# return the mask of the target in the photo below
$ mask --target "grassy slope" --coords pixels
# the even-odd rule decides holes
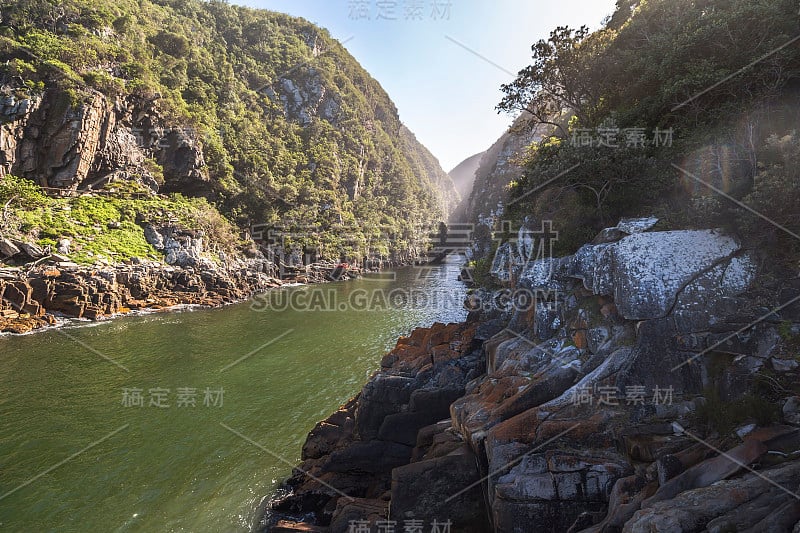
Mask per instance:
[[[170,222],[176,225],[203,231],[211,246],[209,251],[234,254],[241,244],[235,227],[204,199],[194,199],[175,194],[165,197],[154,196],[135,199],[130,197],[85,196],[72,198],[52,198],[42,194],[36,186],[18,178],[7,177],[0,180],[0,203],[4,205],[10,201],[0,235],[52,247],[54,251],[59,240],[67,237],[71,242],[70,259],[83,264],[93,264],[104,260],[113,264],[134,258],[159,260],[164,257],[145,240],[143,226],[145,222],[162,223]],[[208,259],[217,260],[219,255],[211,253]]]

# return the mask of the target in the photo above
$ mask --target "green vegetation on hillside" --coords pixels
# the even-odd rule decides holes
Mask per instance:
[[[0,179],[0,205],[7,207],[2,212],[3,234],[56,249],[59,240],[66,238],[71,242],[70,258],[79,263],[92,264],[104,260],[112,264],[136,258],[158,260],[163,256],[146,241],[143,225],[149,222],[161,223],[170,222],[179,227],[193,228],[203,232],[208,242],[212,243],[211,252],[234,253],[241,244],[236,229],[204,198],[186,198],[176,193],[168,197],[144,196],[140,198],[104,196],[83,196],[67,198],[53,198],[46,195],[35,185],[24,179],[7,176]],[[209,259],[216,260],[217,256],[210,254]]]
[[[408,254],[425,246],[422,227],[445,219],[444,203],[454,201],[452,183],[415,139],[409,143],[396,109],[385,92],[327,32],[302,19],[268,11],[251,9],[213,0],[0,0],[0,59],[7,60],[4,75],[24,80],[20,96],[35,95],[52,88],[70,95],[72,105],[79,105],[90,89],[112,97],[158,101],[158,110],[174,127],[191,129],[202,143],[209,179],[200,191],[183,191],[181,182],[166,180],[163,191],[201,193],[241,227],[252,224],[317,226],[324,232],[340,226],[354,228],[364,242],[375,242],[375,248],[356,251],[363,255],[388,252],[389,241],[370,239],[371,228],[388,227],[398,236],[395,247]]]
[[[529,116],[534,124],[550,123],[554,135],[531,147],[524,174],[509,193],[511,198],[522,198],[511,206],[512,216],[551,219],[560,233],[559,252],[570,253],[601,229],[623,216],[658,214],[664,228],[727,227],[753,242],[774,244],[773,248],[797,257],[800,242],[734,203],[741,201],[794,232],[800,232],[800,139],[797,128],[800,117],[800,48],[796,39],[800,33],[797,2],[790,0],[619,0],[617,11],[599,32],[559,28],[532,47],[533,61],[515,81],[503,87],[505,95],[498,109]],[[547,186],[540,185],[563,173],[562,177]],[[706,184],[725,192],[719,195]]]

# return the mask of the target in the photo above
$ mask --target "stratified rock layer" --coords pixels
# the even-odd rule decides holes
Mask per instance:
[[[303,448],[303,461],[287,484],[292,493],[272,504],[270,528],[280,519],[294,518],[298,522],[310,512],[318,523],[330,527],[330,531],[347,532],[351,521],[389,519],[401,524],[405,520],[450,519],[456,531],[486,531],[476,458],[460,437],[449,429],[450,423],[437,423],[449,417],[449,404],[464,393],[466,384],[483,372],[475,325],[435,324],[431,328],[417,329],[408,337],[401,338],[394,349],[383,358],[381,370],[373,375],[361,393],[312,430]],[[449,496],[455,496],[452,502],[444,503]]]
[[[280,285],[280,281],[270,277],[262,271],[262,266],[255,262],[247,267],[236,269],[214,269],[176,268],[156,263],[102,268],[92,268],[73,266],[50,266],[38,268],[24,276],[18,271],[0,272],[0,332],[26,333],[34,329],[55,323],[55,315],[73,318],[86,318],[94,320],[107,316],[143,309],[159,310],[183,304],[215,307],[241,300]]]

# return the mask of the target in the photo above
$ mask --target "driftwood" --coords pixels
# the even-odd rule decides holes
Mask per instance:
[[[9,209],[11,203],[17,198],[17,195],[13,195],[5,204],[3,210],[3,215],[2,219],[4,223],[7,221],[8,213],[8,207]]]

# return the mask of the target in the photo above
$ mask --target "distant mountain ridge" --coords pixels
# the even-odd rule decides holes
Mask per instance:
[[[461,198],[461,200],[456,208],[450,215],[450,220],[456,222],[465,220],[466,211],[466,204],[472,192],[476,173],[480,165],[481,160],[486,152],[482,152],[469,157],[448,172],[448,173],[453,182],[455,187]]]

